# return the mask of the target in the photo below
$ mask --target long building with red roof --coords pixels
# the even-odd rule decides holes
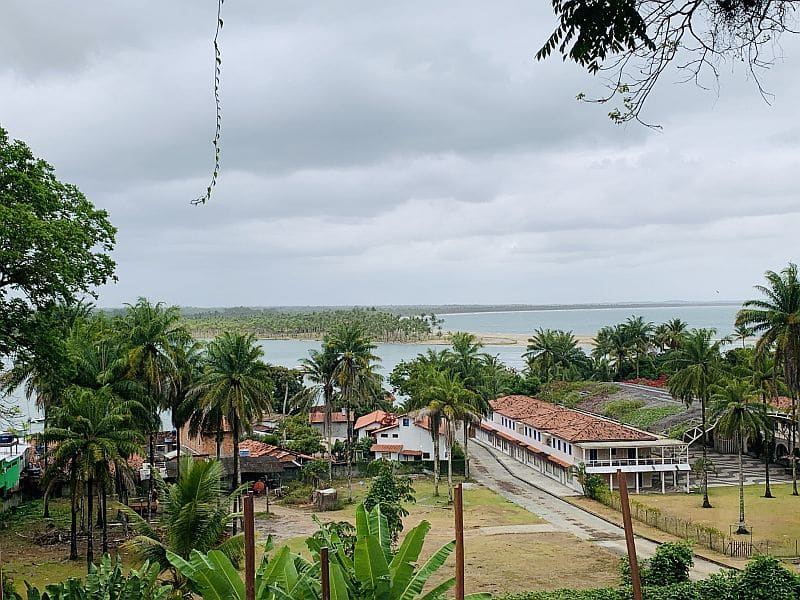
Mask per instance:
[[[574,476],[575,468],[582,463],[588,472],[602,475],[613,490],[617,470],[621,470],[625,475],[630,488],[635,490],[672,487],[684,484],[689,492],[689,470],[688,445],[683,442],[644,431],[595,414],[568,408],[526,396],[514,395],[499,398],[490,402],[491,410],[481,423],[478,439],[508,454],[519,461],[580,492],[580,485]]]

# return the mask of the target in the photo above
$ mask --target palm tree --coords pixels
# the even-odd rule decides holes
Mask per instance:
[[[742,345],[742,349],[746,349],[746,342],[747,338],[752,337],[754,333],[752,329],[741,323],[738,323],[735,325],[733,339],[740,340]]]
[[[201,407],[206,410],[216,410],[231,424],[233,443],[233,474],[232,489],[238,488],[241,484],[239,445],[240,438],[244,432],[251,432],[253,423],[259,421],[265,413],[269,413],[271,405],[272,384],[267,367],[261,360],[264,353],[252,334],[245,335],[225,332],[209,344],[206,359],[204,372],[193,392],[197,395]]]
[[[324,344],[322,350],[309,350],[309,357],[301,360],[301,367],[306,379],[313,384],[300,393],[301,397],[298,401],[312,406],[321,399],[325,413],[324,429],[327,440],[328,460],[328,480],[332,481],[333,448],[331,417],[336,390],[336,381],[334,373],[336,366],[336,351]]]
[[[770,465],[774,442],[774,432],[773,423],[767,412],[768,398],[778,398],[777,370],[775,362],[770,354],[762,353],[758,355],[752,354],[750,360],[750,381],[754,389],[760,393],[767,427],[764,432],[765,491],[764,498],[773,498],[770,487]]]
[[[127,457],[139,451],[140,433],[134,428],[130,403],[120,401],[107,386],[97,391],[73,386],[66,392],[62,406],[55,410],[54,425],[43,432],[40,437],[43,442],[54,444],[55,450],[52,463],[49,468],[59,471],[69,469],[71,482],[75,486],[86,482],[87,511],[91,519],[96,483],[100,483],[103,489],[110,483],[111,469],[127,469]],[[94,557],[93,535],[90,523],[87,535],[87,567],[91,568]],[[77,495],[73,486],[72,529],[71,549],[76,549],[75,504]],[[107,551],[105,501],[102,505],[104,529],[103,533],[104,551]]]
[[[376,347],[362,327],[354,323],[344,323],[332,331],[324,342],[336,355],[333,377],[339,389],[339,395],[346,409],[348,485],[348,500],[352,502],[352,434],[351,411],[354,405],[358,406],[362,412],[366,412],[368,400],[380,397],[381,389],[380,385],[381,377],[374,369],[380,358],[372,352]]]
[[[595,359],[606,357],[610,358],[615,368],[615,378],[620,381],[631,351],[631,345],[627,329],[621,324],[613,326],[607,326],[600,329],[597,333],[594,342],[595,346],[592,352]]]
[[[243,556],[243,534],[227,537],[227,527],[236,517],[229,511],[234,497],[242,492],[238,489],[226,496],[222,490],[222,467],[220,461],[194,461],[188,456],[182,459],[184,464],[175,483],[167,487],[161,494],[161,509],[155,529],[132,511],[126,511],[139,534],[124,545],[137,559],[159,565],[162,572],[172,569],[167,557],[167,550],[188,559],[193,549],[206,554],[211,550],[221,550],[236,566]],[[183,582],[173,569],[172,574],[176,587],[183,587]]]
[[[623,325],[630,345],[633,350],[635,358],[635,366],[636,378],[638,379],[640,375],[640,363],[642,355],[646,355],[650,348],[652,341],[651,335],[653,331],[653,323],[647,322],[640,316],[630,316]]]
[[[748,534],[745,521],[744,480],[743,476],[742,457],[745,440],[750,436],[755,436],[766,429],[766,420],[763,406],[752,401],[757,395],[755,390],[744,380],[734,380],[729,382],[723,387],[716,387],[712,395],[712,412],[718,419],[716,429],[723,435],[736,441],[738,460],[739,484],[739,501],[740,507],[737,534]]]
[[[754,335],[761,335],[755,346],[755,354],[761,354],[774,347],[775,360],[783,367],[784,379],[792,399],[791,448],[790,453],[792,468],[793,495],[798,495],[797,476],[796,436],[797,428],[797,404],[800,391],[800,283],[796,264],[791,263],[779,273],[769,271],[765,272],[766,285],[758,285],[754,287],[764,298],[746,301],[736,317],[736,325],[749,326]]]
[[[528,339],[527,352],[522,355],[527,359],[529,368],[535,373],[537,370],[542,381],[575,379],[580,377],[588,365],[588,358],[578,345],[578,342],[571,331],[536,329],[534,336]]]
[[[488,399],[486,395],[479,393],[487,391],[484,386],[488,371],[493,370],[490,376],[495,376],[498,372],[499,361],[493,362],[496,358],[481,352],[483,345],[473,333],[458,332],[451,335],[452,349],[445,351],[446,363],[450,372],[458,377],[466,389],[473,393],[473,401],[469,407],[463,406],[460,415],[460,419],[462,423],[464,461],[464,475],[466,479],[470,479],[469,438],[469,432],[472,425],[480,423],[481,418],[488,410]],[[491,399],[498,397],[493,395]]]
[[[716,331],[712,329],[692,329],[685,338],[682,346],[671,355],[668,362],[674,373],[668,380],[668,389],[673,397],[682,400],[688,407],[697,399],[701,402],[702,452],[702,465],[703,508],[712,508],[708,496],[707,426],[706,409],[712,386],[718,381],[721,372],[720,341],[713,341]]]
[[[146,390],[146,405],[150,418],[143,424],[149,437],[149,456],[150,472],[148,498],[153,495],[155,472],[155,434],[160,428],[161,421],[159,412],[164,403],[164,398],[169,376],[174,368],[175,348],[187,338],[188,334],[180,321],[180,310],[177,306],[167,307],[162,303],[153,304],[141,296],[134,305],[128,305],[125,314],[116,322],[119,338],[126,343],[128,350],[124,363],[127,367],[128,377],[141,383]],[[148,505],[148,519],[152,516]]]
[[[664,323],[665,330],[664,335],[664,340],[665,346],[671,350],[674,350],[680,347],[683,341],[688,324],[679,318],[674,318]]]
[[[195,396],[190,393],[195,386],[200,376],[202,365],[202,345],[188,336],[175,346],[173,367],[169,374],[167,386],[165,392],[166,403],[170,411],[172,426],[175,431],[176,439],[176,457],[177,477],[180,478],[181,460],[181,429],[196,414],[200,413]]]

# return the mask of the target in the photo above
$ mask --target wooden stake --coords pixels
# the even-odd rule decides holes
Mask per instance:
[[[641,584],[639,570],[632,524],[626,477],[619,468],[617,472],[618,483],[625,535],[630,568],[633,596],[633,600],[642,600]]]
[[[327,547],[321,547],[320,552],[321,578],[321,600],[330,600],[329,568],[329,551]]]
[[[244,498],[244,525],[245,547],[245,600],[255,600],[255,545],[254,522],[254,515],[253,492],[248,492]]]
[[[464,556],[463,502],[462,491],[462,484],[460,483],[455,486],[454,493],[455,532],[456,544],[456,577],[455,600],[464,600],[465,591],[464,580],[465,575]]]

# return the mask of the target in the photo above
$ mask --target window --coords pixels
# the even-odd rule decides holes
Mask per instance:
[[[598,453],[597,449],[590,449],[589,452],[589,460],[592,461],[597,461],[598,459]]]
[[[392,438],[398,438],[399,436],[399,434],[395,433],[393,435],[392,433]]]
[[[380,436],[382,438],[387,438],[388,436],[389,435],[385,433],[381,433]]]
[[[403,418],[402,421],[402,426],[407,427],[410,425],[410,419],[408,418]]]
[[[427,460],[431,458],[431,457],[430,453],[426,452],[424,452],[423,455],[423,459]]]

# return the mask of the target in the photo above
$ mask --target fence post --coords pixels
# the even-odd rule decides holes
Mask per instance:
[[[454,488],[454,500],[456,551],[456,579],[455,600],[464,600],[465,591],[464,586],[465,567],[464,566],[464,548],[463,511],[463,507],[462,484],[460,483]]]
[[[253,493],[249,491],[244,498],[244,525],[245,547],[245,596],[246,600],[255,600],[255,550],[254,527],[254,516]]]
[[[627,549],[630,567],[633,596],[633,600],[642,600],[642,594],[638,562],[632,525],[626,478],[620,468],[617,471],[618,482],[623,518]]]
[[[329,600],[330,596],[329,577],[329,551],[327,547],[321,547],[320,552],[321,580],[321,600]]]

